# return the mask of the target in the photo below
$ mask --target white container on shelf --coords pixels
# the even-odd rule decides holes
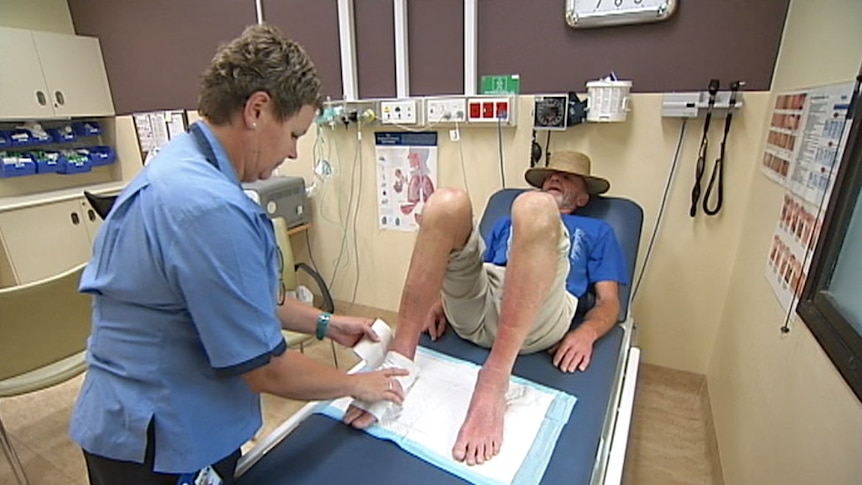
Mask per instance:
[[[632,81],[608,80],[597,80],[586,83],[589,99],[589,105],[586,118],[588,122],[625,122],[629,109],[629,93],[632,85]]]

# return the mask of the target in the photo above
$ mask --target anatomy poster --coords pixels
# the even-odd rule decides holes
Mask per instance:
[[[849,132],[850,122],[846,117],[853,86],[847,83],[780,95],[776,99],[776,109],[771,120],[762,169],[769,178],[785,186],[785,193],[769,252],[765,275],[783,308],[792,310],[804,286],[810,265],[812,254],[823,223],[823,216],[835,179]]]
[[[377,168],[378,218],[378,226],[382,229],[413,231],[418,228],[418,218],[425,203],[437,186],[437,132],[376,132],[375,136]]]

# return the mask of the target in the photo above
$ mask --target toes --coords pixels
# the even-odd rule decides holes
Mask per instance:
[[[452,455],[453,453],[453,458],[457,461],[462,462],[466,459],[466,446],[463,442],[459,440],[453,448]]]

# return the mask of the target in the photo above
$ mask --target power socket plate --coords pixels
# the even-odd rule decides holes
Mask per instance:
[[[403,125],[414,125],[421,124],[421,100],[415,99],[401,99],[397,100],[384,100],[380,101],[380,107],[379,111],[380,121],[382,124]]]
[[[426,116],[427,124],[454,123],[464,123],[467,121],[466,112],[467,103],[466,98],[452,97],[447,97],[443,98],[425,98]]]

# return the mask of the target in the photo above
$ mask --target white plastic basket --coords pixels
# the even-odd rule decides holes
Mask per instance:
[[[612,81],[599,80],[586,83],[589,99],[589,107],[586,118],[590,122],[621,122],[625,121],[629,110],[629,93],[632,85],[632,81]]]

